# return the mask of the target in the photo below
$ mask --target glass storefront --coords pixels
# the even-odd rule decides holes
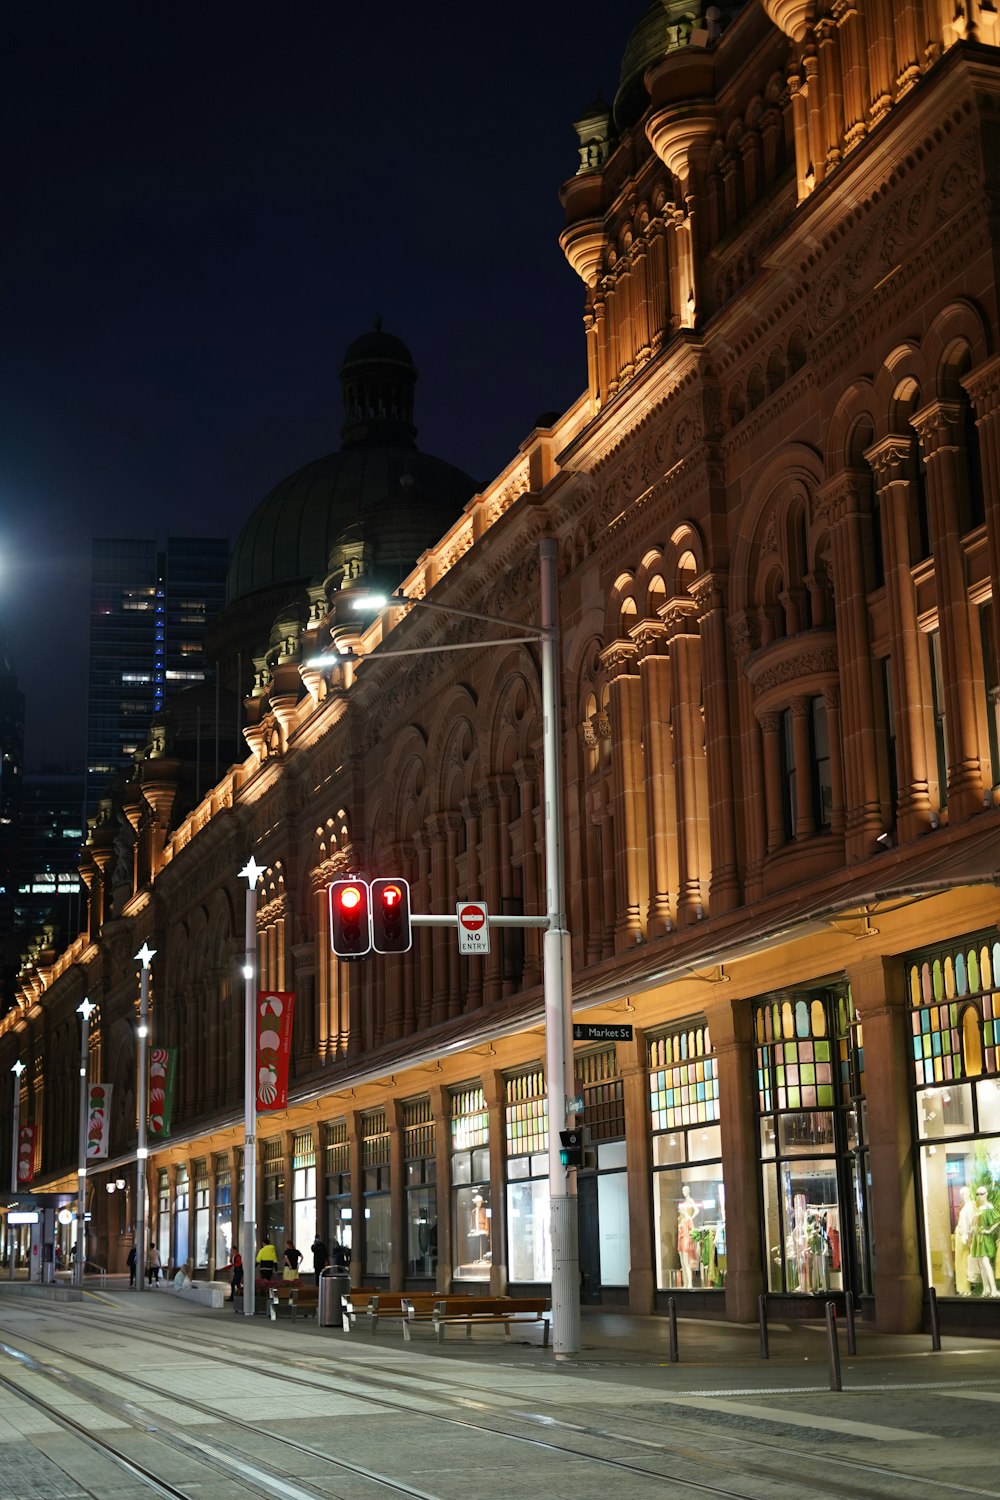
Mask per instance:
[[[661,1290],[722,1290],[725,1282],[727,1258],[725,1194],[722,1176],[718,1075],[707,1026],[695,1021],[649,1041],[649,1078],[652,1138],[655,1247],[657,1287]]]
[[[280,1264],[286,1238],[284,1193],[285,1189],[282,1143],[280,1139],[266,1140],[262,1144],[263,1167],[263,1221],[260,1227],[260,1240],[262,1245],[265,1238],[269,1238],[278,1250]]]
[[[578,1173],[579,1246],[581,1277],[581,1300],[592,1303],[600,1301],[603,1289],[628,1288],[631,1261],[631,1245],[629,1225],[623,1081],[618,1072],[616,1050],[612,1047],[575,1054],[574,1069],[577,1091],[585,1100],[582,1118],[588,1150],[585,1155],[585,1169]]]
[[[905,979],[910,1009],[925,1259],[929,1282],[941,1296],[996,1297],[1000,1278],[1000,940],[988,932],[906,958]]]
[[[377,1109],[363,1115],[361,1140],[363,1207],[364,1218],[363,1267],[365,1278],[388,1279],[391,1273],[391,1243],[390,1140],[385,1109]]]
[[[488,1115],[482,1085],[472,1085],[452,1093],[450,1113],[451,1151],[451,1192],[453,1275],[455,1280],[488,1282],[492,1263],[492,1209],[490,1200],[489,1133]]]
[[[226,1155],[216,1156],[215,1167],[214,1251],[214,1267],[218,1269],[231,1263],[233,1235],[231,1200],[232,1196],[231,1182],[232,1176]]]
[[[194,1243],[192,1260],[195,1269],[207,1269],[209,1263],[210,1241],[209,1227],[210,1215],[210,1184],[206,1159],[200,1159],[194,1162]]]
[[[403,1102],[403,1145],[406,1170],[406,1232],[407,1278],[434,1278],[437,1266],[437,1220],[435,1130],[430,1100],[426,1098]]]
[[[156,1247],[160,1255],[162,1267],[167,1268],[170,1260],[170,1245],[171,1223],[169,1173],[168,1169],[160,1169],[158,1173],[157,1190],[157,1228]]]
[[[538,1068],[505,1080],[505,1133],[507,1188],[508,1275],[511,1283],[550,1283],[552,1274],[548,1147],[547,1105],[543,1070]]]
[[[352,1218],[350,1145],[346,1120],[338,1120],[327,1125],[325,1131],[326,1242],[331,1255],[335,1246],[342,1246],[350,1256],[353,1250],[353,1229]]]
[[[174,1200],[174,1255],[170,1263],[172,1268],[183,1267],[188,1259],[189,1251],[189,1225],[190,1195],[188,1170],[185,1164],[176,1168],[176,1178]]]
[[[292,1197],[292,1240],[304,1257],[319,1228],[316,1209],[316,1152],[314,1140],[310,1131],[296,1134],[293,1141]]]
[[[815,1296],[848,1288],[855,1292],[869,1291],[871,1251],[868,1210],[869,1167],[863,1087],[863,1048],[861,1027],[847,986],[780,994],[754,1006],[763,1237],[768,1291]]]

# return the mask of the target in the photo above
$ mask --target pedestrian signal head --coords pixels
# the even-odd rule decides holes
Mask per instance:
[[[397,877],[375,879],[371,886],[371,902],[373,947],[376,952],[386,954],[408,952],[412,945],[410,901],[410,890],[407,880]]]

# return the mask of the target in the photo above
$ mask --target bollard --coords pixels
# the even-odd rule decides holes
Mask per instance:
[[[856,1337],[855,1313],[852,1290],[846,1290],[845,1297],[846,1338],[848,1355],[854,1356],[857,1352]]]
[[[826,1315],[829,1363],[830,1369],[830,1391],[842,1391],[841,1372],[839,1350],[837,1341],[836,1314],[835,1304],[831,1301],[826,1303]]]
[[[769,1359],[769,1347],[766,1302],[766,1295],[762,1293],[758,1298],[760,1343],[760,1359]]]
[[[939,1316],[936,1291],[933,1287],[929,1287],[929,1302],[931,1345],[932,1351],[941,1351],[941,1340]]]
[[[676,1311],[676,1303],[675,1298],[669,1297],[668,1304],[669,1346],[668,1359],[670,1363],[677,1363],[679,1359]]]

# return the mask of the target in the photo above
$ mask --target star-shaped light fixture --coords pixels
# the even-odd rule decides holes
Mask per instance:
[[[19,1081],[21,1076],[26,1069],[26,1065],[19,1058],[11,1068],[12,1073],[16,1075],[17,1080]]]
[[[257,864],[255,857],[252,853],[246,865],[239,873],[240,877],[244,877],[248,879],[251,890],[255,888],[258,880],[265,873],[265,868]]]
[[[89,998],[85,998],[77,1010],[82,1015],[85,1026],[89,1023],[90,1015],[98,1008],[96,1004],[90,1001]]]
[[[151,961],[157,950],[150,949],[148,945],[148,941],[144,941],[142,948],[134,955],[135,959],[141,961],[143,968],[148,969],[150,965]]]

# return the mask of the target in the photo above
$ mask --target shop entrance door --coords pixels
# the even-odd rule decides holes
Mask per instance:
[[[581,1279],[581,1303],[591,1305],[601,1303],[601,1274],[597,1174],[592,1172],[578,1174],[577,1191],[579,1238],[579,1259]]]

